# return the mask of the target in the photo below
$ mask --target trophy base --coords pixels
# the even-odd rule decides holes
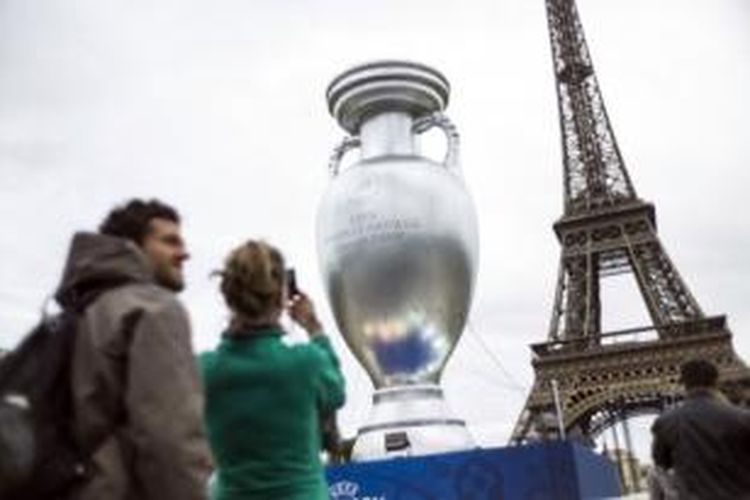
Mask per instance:
[[[452,418],[440,387],[433,384],[397,387],[377,390],[373,396],[373,405],[369,422],[359,430],[352,452],[352,461],[374,460],[400,456],[417,456],[471,449],[476,447],[463,420]]]

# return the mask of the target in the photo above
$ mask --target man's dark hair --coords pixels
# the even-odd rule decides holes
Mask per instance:
[[[140,245],[150,229],[149,225],[152,219],[157,218],[165,219],[180,224],[179,213],[172,207],[156,199],[145,201],[138,199],[134,199],[122,205],[114,208],[100,225],[99,233],[129,239]]]
[[[700,387],[714,387],[717,383],[719,374],[717,369],[714,364],[706,360],[701,359],[697,359],[686,362],[682,365],[680,371],[680,379],[683,385],[688,389]]]

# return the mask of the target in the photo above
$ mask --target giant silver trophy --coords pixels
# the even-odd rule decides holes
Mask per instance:
[[[317,230],[319,259],[330,303],[339,328],[353,353],[369,374],[376,388],[369,422],[360,428],[352,455],[355,460],[377,459],[394,454],[419,455],[470,448],[474,445],[463,421],[452,417],[438,384],[444,364],[456,345],[468,315],[476,273],[478,237],[474,207],[461,178],[458,162],[458,136],[452,124],[441,113],[448,103],[449,85],[443,74],[420,64],[396,61],[382,61],[355,67],[338,76],[327,89],[329,111],[349,135],[335,151],[330,164],[332,179],[320,205]],[[418,134],[434,126],[443,130],[448,140],[446,159],[439,163],[418,155]],[[340,172],[341,157],[352,148],[360,148],[361,160]]]

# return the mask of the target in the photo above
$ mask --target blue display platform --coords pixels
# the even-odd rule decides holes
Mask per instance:
[[[568,500],[612,498],[620,495],[619,481],[615,465],[607,459],[577,444],[563,441],[555,441],[524,446],[484,449],[419,457],[403,457],[380,461],[357,463],[329,467],[326,472],[332,500]]]

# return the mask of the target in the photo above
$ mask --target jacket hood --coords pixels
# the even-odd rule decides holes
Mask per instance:
[[[114,286],[134,282],[154,282],[153,269],[147,258],[134,243],[126,239],[94,233],[81,232],[75,234],[72,240],[60,284],[55,295],[57,302],[63,307],[71,307],[82,304],[87,298]]]

